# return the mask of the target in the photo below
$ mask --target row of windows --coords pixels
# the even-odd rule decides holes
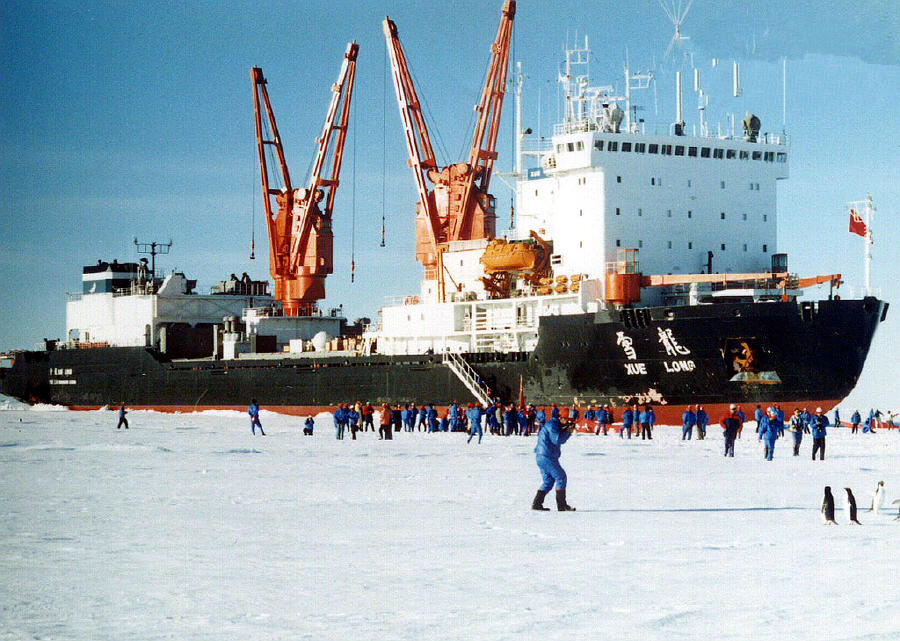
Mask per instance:
[[[690,240],[687,244],[687,250],[693,250],[693,242]],[[748,250],[748,243],[742,243],[742,251],[747,252]],[[618,248],[622,247],[622,243],[621,239],[616,239],[616,247]],[[667,241],[667,249],[673,249],[673,241]],[[720,243],[720,251],[726,251],[726,243]],[[762,244],[762,252],[767,253],[768,249],[767,244]],[[643,241],[638,239],[638,249],[643,248]],[[580,242],[578,247],[582,247],[582,242]]]
[[[673,218],[673,213],[671,209],[667,209],[666,214],[668,218]],[[616,207],[616,216],[622,216],[622,210],[620,207]],[[693,217],[693,210],[687,210],[687,218],[692,219]],[[741,213],[741,220],[748,220],[748,213]],[[720,220],[726,220],[726,214],[723,210],[720,214]],[[638,207],[637,214],[641,218],[643,215],[643,209]],[[767,222],[768,218],[767,214],[763,214],[762,217],[763,222]],[[579,216],[583,216],[583,210],[579,210]]]
[[[650,186],[662,186],[662,180],[660,177],[650,176]],[[760,191],[760,184],[757,182],[752,182],[748,184],[751,191]],[[623,179],[621,175],[617,175],[616,180],[618,184],[623,184]],[[722,180],[720,182],[720,188],[724,190],[726,187],[726,181]],[[578,181],[579,186],[580,185],[586,184],[586,179],[583,178]],[[687,187],[692,188],[692,179],[687,179]],[[537,195],[537,191],[536,189],[535,195]]]
[[[630,153],[640,153],[721,159],[760,160],[767,162],[775,162],[784,163],[788,160],[786,152],[777,152],[757,150],[752,151],[693,146],[651,143],[638,143],[612,141],[596,140],[593,147],[599,151]],[[565,143],[558,143],[556,147],[557,153],[583,151],[585,147],[582,140]]]

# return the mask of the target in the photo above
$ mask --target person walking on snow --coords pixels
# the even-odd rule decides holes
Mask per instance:
[[[343,404],[339,404],[333,414],[333,418],[335,430],[336,440],[343,440],[346,411]]]
[[[120,406],[118,413],[118,418],[117,429],[119,429],[124,425],[125,429],[129,429],[129,425],[127,420],[125,417],[127,413],[124,401]]]
[[[249,407],[248,408],[248,413],[250,417],[251,425],[251,433],[255,436],[255,428],[259,426],[261,436],[265,436],[259,417],[259,408],[256,399],[252,399]]]
[[[858,431],[861,421],[861,416],[858,410],[855,410],[851,418],[851,433],[855,435]]]
[[[794,413],[791,418],[790,421],[789,431],[791,432],[793,439],[793,456],[799,456],[799,452],[803,436],[803,418],[799,408],[795,408]]]
[[[469,424],[469,438],[467,439],[467,443],[471,442],[473,437],[477,432],[478,438],[478,444],[480,444],[482,439],[483,433],[481,422],[482,411],[480,407],[476,406],[472,403],[469,403],[465,414]]]
[[[312,436],[313,434],[315,424],[312,416],[308,416],[305,422],[303,430],[303,435],[307,435]]]
[[[696,421],[698,436],[698,440],[704,440],[706,436],[707,428],[709,421],[708,413],[699,405],[696,412]]]
[[[759,436],[759,441],[765,441],[765,458],[770,461],[773,460],[774,448],[775,442],[783,431],[783,423],[777,418],[777,414],[774,408],[770,407],[767,411],[767,414],[761,418],[758,426]]]
[[[697,423],[697,418],[691,406],[688,406],[682,417],[683,427],[682,440],[691,440],[694,425]]]
[[[549,510],[543,506],[544,499],[549,491],[556,485],[556,501],[558,511],[575,511],[575,508],[567,504],[566,495],[567,476],[559,461],[561,454],[561,447],[570,437],[575,430],[574,423],[564,427],[558,418],[552,418],[538,434],[538,441],[535,448],[536,462],[542,477],[542,483],[535,496],[532,505],[532,509],[544,511]]]
[[[724,456],[729,457],[734,457],[734,446],[736,437],[741,426],[741,419],[737,412],[737,406],[731,403],[729,411],[724,414],[720,420],[720,424],[723,430],[725,445]]]
[[[347,413],[347,419],[349,423],[349,426],[351,433],[352,440],[356,440],[356,434],[359,429],[358,423],[360,419],[360,414],[354,406],[349,409]]]
[[[629,441],[632,437],[632,425],[634,421],[634,412],[631,407],[626,407],[623,413],[622,421],[623,419],[622,427],[619,433],[620,438],[624,438],[624,435],[627,430],[627,437]]]
[[[815,414],[812,418],[810,425],[813,439],[812,460],[815,460],[817,451],[820,453],[820,460],[824,460],[825,454],[825,440],[827,431],[826,429],[829,424],[828,418],[822,412],[822,408],[817,408]]]
[[[639,413],[639,417],[641,426],[641,440],[652,440],[652,429],[655,422],[655,414],[651,407],[648,405]]]
[[[839,410],[837,407],[835,407],[833,417],[833,423],[834,427],[839,428],[841,425]]]

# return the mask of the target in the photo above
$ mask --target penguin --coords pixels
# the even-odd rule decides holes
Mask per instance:
[[[825,524],[836,524],[835,515],[834,498],[830,486],[825,486],[824,491],[824,499],[822,505],[821,511],[823,518]]]
[[[845,488],[847,495],[847,499],[845,505],[845,509],[848,520],[848,523],[853,523],[860,524],[857,518],[857,505],[853,494],[851,488]]]
[[[873,496],[872,505],[869,511],[873,512],[877,515],[879,510],[883,507],[885,498],[884,493],[884,480],[878,482]]]

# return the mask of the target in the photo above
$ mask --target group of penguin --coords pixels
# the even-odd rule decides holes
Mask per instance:
[[[825,486],[824,491],[824,498],[821,510],[822,516],[825,524],[837,524],[835,517],[835,509],[834,498],[830,486]],[[847,494],[847,499],[845,503],[845,511],[849,524],[853,523],[860,524],[857,518],[857,504],[851,488],[844,488]],[[877,485],[874,493],[871,507],[869,511],[877,514],[884,504],[885,498],[884,481],[879,481]],[[900,499],[891,502],[900,505]],[[900,520],[900,513],[899,512],[895,520]]]

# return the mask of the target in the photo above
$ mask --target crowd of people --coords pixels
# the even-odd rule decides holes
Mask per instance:
[[[412,402],[397,406],[385,403],[380,406],[379,428],[375,427],[376,409],[370,402],[340,403],[332,412],[336,440],[343,440],[347,432],[354,441],[359,432],[377,431],[379,440],[392,440],[394,432],[463,432],[469,434],[468,443],[477,435],[479,444],[485,431],[498,436],[528,436],[539,433],[549,420],[556,419],[563,425],[571,425],[575,430],[607,436],[611,429],[622,439],[651,440],[657,416],[651,404],[626,406],[618,422],[611,405],[592,405],[582,408],[576,404],[562,410],[555,402],[548,408],[533,405],[495,402],[486,404],[470,403],[463,405],[455,401],[443,409],[432,403],[417,404]],[[777,402],[765,410],[757,404],[753,417],[759,442],[765,440],[764,457],[772,459],[775,441],[788,432],[792,435],[794,456],[798,456],[804,433],[812,436],[813,456],[824,460],[826,429],[831,425],[842,426],[839,410],[835,408],[832,422],[818,407],[814,413],[804,408],[795,408],[789,419]],[[741,438],[744,425],[749,419],[740,406],[732,404],[719,421],[725,441],[724,456],[733,457],[735,441]],[[706,439],[710,418],[702,405],[689,405],[682,415],[682,440]],[[847,424],[853,433],[870,433],[881,427],[894,428],[895,414],[872,409],[864,422],[859,411],[855,411]],[[253,434],[258,427],[261,435],[265,436],[259,417],[259,406],[254,398],[248,409]],[[316,421],[310,416],[305,419],[303,435],[313,435]]]

